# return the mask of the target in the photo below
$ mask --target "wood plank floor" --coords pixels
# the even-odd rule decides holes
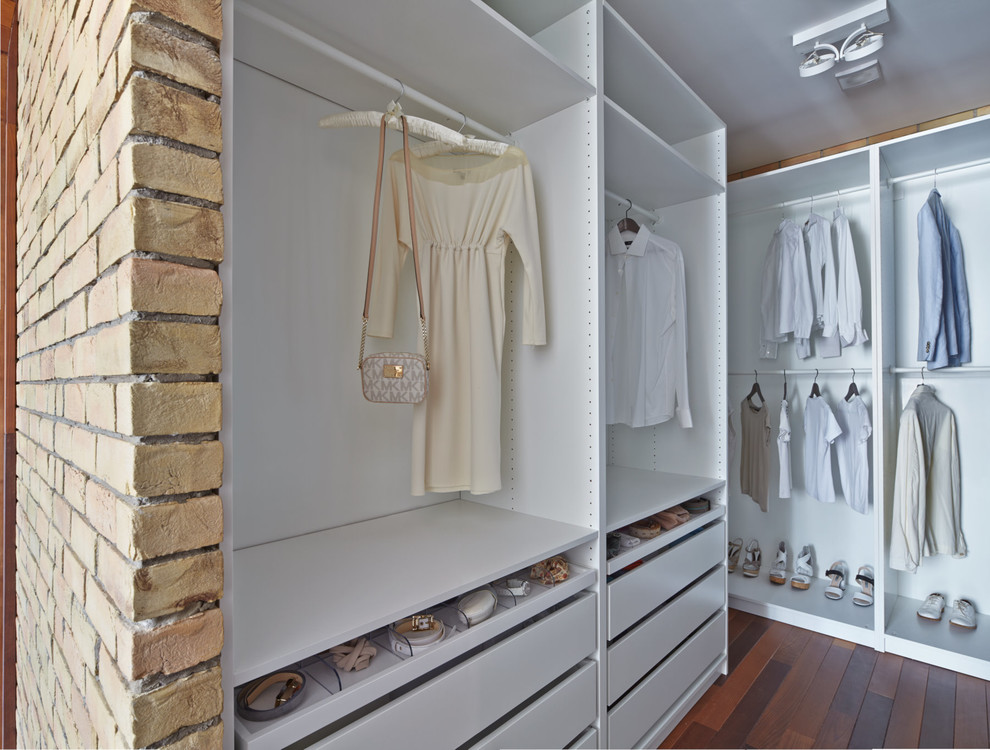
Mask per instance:
[[[892,654],[880,654],[873,649],[730,609],[729,624],[729,672],[712,686],[666,739],[662,748],[990,748],[990,683]]]

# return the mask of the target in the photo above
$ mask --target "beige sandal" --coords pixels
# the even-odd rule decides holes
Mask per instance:
[[[742,538],[737,537],[729,542],[728,548],[727,565],[727,569],[728,573],[734,573],[738,565],[740,553],[741,553],[743,542]]]

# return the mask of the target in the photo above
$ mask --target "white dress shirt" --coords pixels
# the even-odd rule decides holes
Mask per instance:
[[[686,428],[693,426],[688,402],[686,306],[686,290],[682,250],[676,243],[656,235],[643,226],[627,246],[617,228],[613,226],[606,239],[605,287],[607,298],[606,420],[608,424],[620,423],[635,427],[659,424],[677,416],[680,426]]]
[[[832,226],[836,253],[838,283],[837,300],[838,332],[843,346],[854,346],[864,343],[870,339],[862,324],[862,291],[849,222],[842,209],[838,208],[834,213]]]
[[[837,293],[836,271],[831,236],[831,228],[828,220],[819,215],[811,214],[805,224],[803,232],[808,252],[809,264],[814,302],[815,331],[819,333],[817,348],[818,354],[822,357],[839,357],[841,350],[838,334]],[[810,355],[810,347],[802,349],[800,342],[798,348],[798,357],[805,358]]]
[[[774,234],[764,260],[761,297],[761,324],[760,359],[777,359],[777,344],[788,340],[788,336],[792,334],[799,349],[799,356],[807,347],[807,341],[810,336],[814,314],[807,261],[801,229],[792,221],[786,218],[780,224]]]

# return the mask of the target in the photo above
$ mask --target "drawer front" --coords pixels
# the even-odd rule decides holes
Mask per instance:
[[[662,553],[657,557],[608,584],[608,639],[613,639],[710,568],[723,560],[725,555],[724,540],[724,523],[718,523],[695,536]]]
[[[596,600],[594,594],[584,594],[575,601],[516,634],[498,643],[314,745],[319,748],[400,747],[409,750],[459,746],[592,653],[596,647]]]
[[[718,567],[690,588],[686,590],[651,617],[625,634],[608,648],[608,704],[614,703],[641,678],[680,644],[684,639],[725,604],[725,570]]]
[[[595,662],[587,662],[577,671],[478,743],[472,746],[472,750],[507,750],[515,748],[546,748],[563,747],[581,732],[594,723],[597,713],[597,671]]]
[[[721,613],[683,645],[649,676],[610,710],[608,718],[608,747],[633,747],[647,733],[690,687],[699,676],[722,655],[726,644],[726,613]]]

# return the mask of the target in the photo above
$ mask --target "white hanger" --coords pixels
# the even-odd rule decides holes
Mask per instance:
[[[424,157],[447,151],[454,147],[477,153],[500,155],[506,151],[508,144],[495,141],[490,141],[463,135],[459,132],[434,122],[413,116],[406,115],[407,126],[410,133],[428,138],[431,142],[413,148],[418,156]],[[325,116],[320,121],[320,128],[365,127],[379,127],[383,116],[388,115],[386,126],[392,129],[401,130],[401,117],[403,113],[398,101],[390,101],[387,112],[365,111],[354,111]]]

